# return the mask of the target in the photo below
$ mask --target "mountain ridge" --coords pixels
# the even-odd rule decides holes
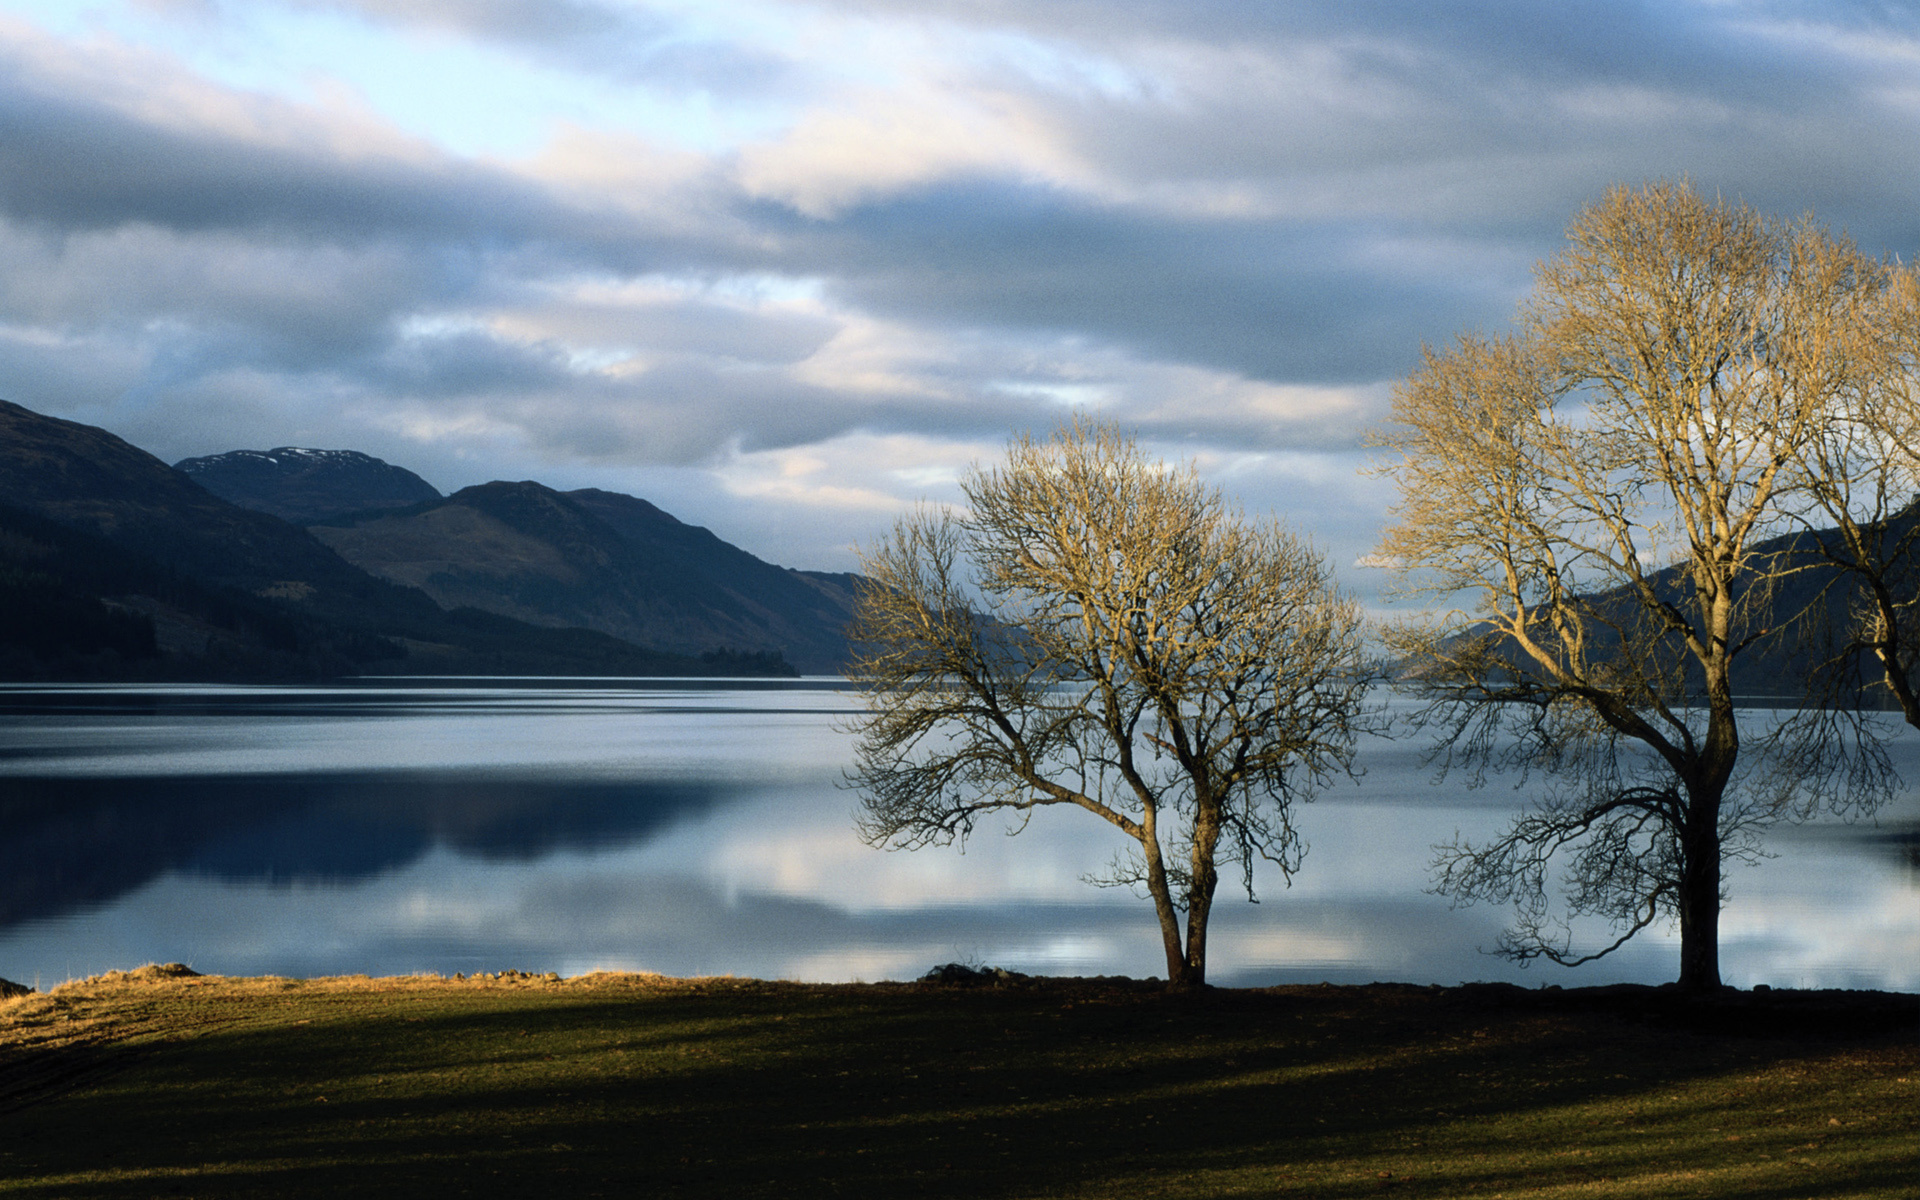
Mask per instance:
[[[444,606],[468,606],[539,624],[578,626],[692,655],[719,646],[780,653],[803,671],[838,673],[848,652],[843,628],[850,619],[855,583],[850,577],[796,571],[765,562],[701,527],[686,524],[646,500],[596,488],[561,492],[534,481],[495,481],[459,490],[440,502],[318,523],[309,531],[347,560],[383,579],[419,588]]]
[[[404,507],[440,499],[443,493],[412,472],[359,451],[318,449],[284,446],[265,451],[239,450],[181,460],[173,466],[210,492],[236,505],[270,514],[300,526],[367,509]]]
[[[0,401],[0,607],[29,622],[0,643],[0,671],[14,678],[303,678],[335,676],[373,668],[392,673],[674,674],[792,673],[776,655],[715,648],[702,655],[675,655],[587,629],[540,627],[473,609],[447,611],[418,589],[398,586],[353,566],[300,527],[216,497],[183,473],[104,430]],[[56,615],[65,607],[85,618],[64,630]]]
[[[843,630],[851,618],[858,582],[852,575],[797,571],[764,561],[699,526],[688,524],[646,499],[594,487],[561,492],[534,480],[486,482],[443,496],[417,475],[359,451],[282,447],[269,451],[241,450],[182,460],[178,468],[238,505],[300,521],[314,538],[372,576],[425,593],[444,609],[470,608],[550,628],[578,627],[677,653],[695,655],[727,650],[780,654],[804,670],[837,674],[849,653]]]

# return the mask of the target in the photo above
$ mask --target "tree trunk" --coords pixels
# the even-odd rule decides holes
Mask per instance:
[[[1722,571],[1707,618],[1714,652],[1703,664],[1710,720],[1693,773],[1683,776],[1686,799],[1685,822],[1681,837],[1682,864],[1677,903],[1681,935],[1680,988],[1697,993],[1721,988],[1718,955],[1718,928],[1722,851],[1719,818],[1726,790],[1739,756],[1740,736],[1730,677],[1732,656],[1725,650],[1731,639],[1733,569]]]
[[[1199,987],[1205,983],[1207,937],[1211,906],[1217,888],[1218,876],[1215,859],[1220,830],[1217,806],[1208,801],[1197,804],[1190,865],[1190,885],[1187,909],[1187,930],[1185,960],[1187,971],[1186,987]]]
[[[1189,899],[1186,951],[1183,959],[1184,973],[1180,987],[1197,988],[1205,984],[1207,930],[1215,880],[1210,879],[1204,890],[1196,884]]]
[[[1683,859],[1677,904],[1681,937],[1679,986],[1684,990],[1701,992],[1716,990],[1722,986],[1718,959],[1718,922],[1721,904],[1720,889],[1721,846],[1718,825],[1719,796],[1703,799],[1696,796],[1690,806],[1689,825],[1683,836],[1682,851]]]
[[[1704,878],[1683,880],[1680,908],[1681,948],[1680,987],[1685,990],[1702,992],[1716,990],[1722,987],[1718,959],[1718,921],[1720,908],[1717,870],[1702,870],[1696,874]]]
[[[1169,989],[1181,989],[1193,986],[1181,943],[1178,914],[1173,904],[1158,841],[1155,814],[1149,806],[1143,816],[1141,842],[1146,868],[1146,880],[1159,922],[1167,964]]]
[[[1157,862],[1151,865],[1149,873],[1149,887],[1160,923],[1168,975],[1169,989],[1181,990],[1196,986],[1198,981],[1193,978],[1186,958],[1182,952],[1178,915],[1172,903],[1163,868]]]

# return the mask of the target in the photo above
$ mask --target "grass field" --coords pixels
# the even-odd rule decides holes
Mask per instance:
[[[1018,981],[1004,987],[842,986],[627,976],[288,980],[191,977],[149,967],[0,1003],[0,1193],[25,1196],[294,1196],[502,1194],[660,1196],[1043,1196],[1910,1197],[1920,1195],[1920,997],[1821,993],[1733,994],[1699,1003],[1651,988],[1529,992],[1511,988],[1305,987],[1174,995],[1124,981]]]

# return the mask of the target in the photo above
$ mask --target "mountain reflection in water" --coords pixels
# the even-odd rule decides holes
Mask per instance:
[[[852,699],[830,681],[406,681],[305,688],[138,687],[0,688],[0,976],[32,982],[174,958],[223,974],[624,969],[830,979],[913,977],[938,962],[967,958],[1039,973],[1155,975],[1160,952],[1149,905],[1123,890],[1093,890],[1081,878],[1104,868],[1121,841],[1082,813],[1043,813],[1016,839],[983,827],[965,848],[884,854],[853,835],[854,797],[838,786],[851,744],[839,727]],[[1423,891],[1432,842],[1496,829],[1518,801],[1510,787],[1435,786],[1413,740],[1364,746],[1365,781],[1335,788],[1300,814],[1313,848],[1292,886],[1262,875],[1259,906],[1226,887],[1214,921],[1212,968],[1217,982],[1511,979],[1526,984],[1668,980],[1675,969],[1672,938],[1648,937],[1583,970],[1519,969],[1485,955],[1506,915],[1496,907],[1455,910]],[[1907,796],[1875,826],[1818,825],[1775,833],[1776,860],[1729,872],[1722,955],[1729,983],[1908,988],[1920,987],[1920,897],[1913,854],[1916,807]],[[1906,778],[1920,780],[1920,738],[1895,747]]]
[[[722,790],[705,783],[635,782],[473,776],[339,773],[306,775],[202,775],[89,778],[0,778],[0,929],[113,900],[172,870],[240,882],[319,884],[365,879],[411,864],[437,845],[481,859],[531,861],[559,851],[623,845],[641,838],[676,815],[714,805]]]

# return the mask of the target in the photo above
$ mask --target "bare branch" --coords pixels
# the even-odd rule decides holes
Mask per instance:
[[[1311,546],[1273,523],[1248,521],[1186,467],[1148,462],[1112,427],[1077,424],[1044,442],[1016,440],[1001,465],[975,471],[963,484],[970,516],[922,510],[900,521],[888,540],[868,551],[854,634],[859,651],[848,673],[866,692],[852,783],[862,795],[861,833],[874,844],[914,847],[964,839],[986,815],[1070,804],[1098,816],[1130,837],[1138,853],[1097,882],[1143,884],[1156,903],[1174,983],[1203,979],[1206,925],[1222,859],[1239,865],[1250,896],[1256,856],[1292,875],[1306,847],[1292,823],[1292,806],[1351,769],[1354,738],[1367,716],[1358,606],[1338,594],[1327,566]]]
[[[1749,836],[1769,820],[1808,812],[1820,803],[1868,812],[1886,796],[1890,772],[1869,728],[1810,705],[1799,721],[1763,722],[1753,746],[1733,695],[1736,664],[1805,636],[1827,600],[1800,585],[1815,557],[1796,541],[1812,513],[1842,511],[1847,496],[1872,496],[1833,554],[1886,584],[1855,639],[1904,678],[1919,642],[1877,538],[1893,486],[1858,460],[1870,446],[1920,445],[1920,423],[1889,401],[1914,373],[1888,370],[1900,335],[1911,363],[1920,307],[1907,283],[1813,224],[1772,222],[1742,205],[1705,201],[1686,184],[1615,190],[1573,220],[1565,252],[1542,265],[1515,334],[1500,340],[1468,335],[1446,352],[1432,350],[1396,394],[1393,426],[1378,436],[1403,495],[1380,550],[1404,566],[1407,591],[1460,604],[1460,610],[1390,630],[1404,685],[1427,702],[1414,724],[1435,734],[1440,769],[1541,771],[1556,789],[1489,845],[1439,847],[1437,888],[1456,899],[1513,902],[1518,916],[1501,951],[1522,960],[1584,961],[1548,914],[1553,879],[1571,913],[1602,916],[1623,932],[1602,956],[1663,915],[1681,923],[1683,984],[1716,987],[1721,862],[1750,853]],[[1864,441],[1854,415],[1900,413]]]

